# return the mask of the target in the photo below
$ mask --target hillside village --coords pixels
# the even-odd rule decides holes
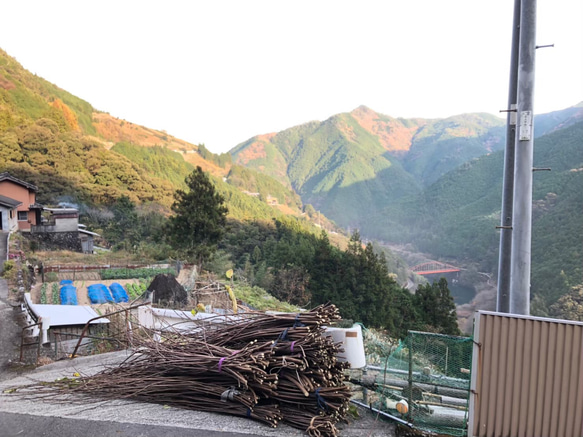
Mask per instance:
[[[504,122],[489,114],[463,114],[444,119],[395,119],[365,107],[274,133],[256,136],[221,154],[95,110],[90,104],[31,73],[0,50],[0,260],[3,265],[0,287],[3,375],[25,373],[30,365],[54,369],[61,362],[97,355],[115,356],[116,370],[74,376],[78,381],[48,379],[47,389],[63,390],[74,399],[74,388],[95,390],[88,395],[110,400],[129,397],[137,401],[211,412],[225,412],[272,426],[284,423],[312,436],[345,435],[344,420],[368,409],[400,426],[449,435],[465,435],[481,423],[495,426],[483,409],[500,409],[497,394],[515,402],[519,394],[502,391],[508,361],[526,391],[561,397],[570,408],[551,407],[538,417],[561,417],[576,436],[583,403],[577,384],[583,326],[580,227],[583,105],[536,117],[537,167],[552,166],[552,171],[535,179],[533,194],[533,264],[530,302],[533,316],[521,317],[493,312],[498,238]],[[13,406],[19,390],[3,385],[2,403]],[[169,387],[163,397],[155,387]]]

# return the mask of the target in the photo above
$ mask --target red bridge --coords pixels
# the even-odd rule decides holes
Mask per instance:
[[[461,269],[452,265],[447,264],[435,261],[430,261],[425,263],[417,265],[411,268],[411,271],[420,275],[425,275],[443,273],[451,273],[460,272]]]

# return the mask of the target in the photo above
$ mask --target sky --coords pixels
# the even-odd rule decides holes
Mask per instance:
[[[195,144],[204,143],[209,150],[219,154],[256,135],[279,131],[313,120],[324,120],[337,113],[348,112],[361,105],[393,117],[443,118],[467,112],[485,112],[502,116],[499,111],[507,107],[513,4],[512,0],[383,0],[309,0],[253,0],[77,1],[4,1],[1,7],[0,47],[29,70],[92,104],[94,108],[125,120],[165,132]],[[563,109],[583,101],[583,0],[537,0],[537,45],[555,44],[554,48],[537,49],[536,57],[534,110],[537,114]]]

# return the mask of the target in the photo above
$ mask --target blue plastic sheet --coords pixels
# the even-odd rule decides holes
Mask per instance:
[[[88,286],[88,296],[92,304],[100,304],[114,301],[108,288],[103,284],[95,284]]]
[[[128,302],[129,301],[129,297],[126,290],[124,288],[121,284],[117,283],[112,283],[109,288],[111,292],[113,298],[116,303],[124,302]]]
[[[65,285],[60,288],[60,297],[61,305],[76,305],[78,304],[77,300],[76,287],[69,285]]]

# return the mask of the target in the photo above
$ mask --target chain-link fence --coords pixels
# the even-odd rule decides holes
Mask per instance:
[[[370,399],[376,408],[403,419],[410,423],[416,428],[430,432],[455,436],[465,436],[467,432],[467,422],[472,350],[472,338],[410,331],[406,339],[393,347],[375,340],[367,343],[367,378],[376,392]],[[383,358],[382,352],[387,352]]]

